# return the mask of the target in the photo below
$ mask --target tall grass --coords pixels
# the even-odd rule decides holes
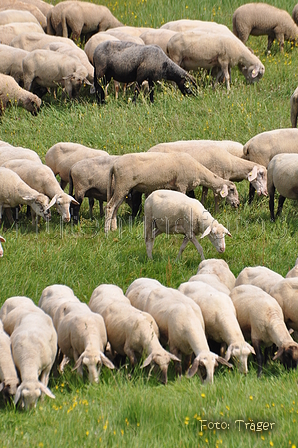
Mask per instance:
[[[250,360],[248,376],[242,376],[234,369],[218,368],[213,386],[202,386],[198,378],[176,380],[171,366],[168,386],[161,386],[156,372],[143,371],[138,368],[132,373],[128,364],[115,373],[103,368],[98,385],[90,385],[85,377],[82,381],[69,366],[63,376],[51,377],[49,386],[56,396],[55,401],[48,398],[38,403],[37,409],[26,413],[15,409],[13,405],[0,401],[0,445],[8,447],[84,446],[170,446],[282,447],[297,446],[297,371],[286,371],[276,362],[269,362],[261,379],[257,380],[255,362]],[[105,106],[98,106],[86,87],[77,101],[62,100],[60,90],[56,99],[46,94],[39,116],[33,117],[21,108],[10,107],[1,118],[0,139],[15,145],[35,149],[43,160],[48,149],[59,141],[71,141],[106,150],[111,154],[145,151],[159,142],[187,139],[230,139],[244,143],[259,132],[290,126],[290,96],[297,85],[298,49],[286,43],[284,54],[280,54],[275,42],[270,56],[265,55],[266,37],[251,37],[247,43],[261,59],[267,71],[259,84],[248,85],[236,67],[232,71],[231,92],[227,94],[225,86],[221,85],[214,89],[210,78],[202,72],[195,74],[199,85],[196,97],[184,97],[168,83],[156,85],[155,104],[149,104],[148,98],[141,95],[134,106],[131,102],[133,92],[129,91],[116,102],[112,86]],[[194,247],[188,246],[180,260],[175,261],[183,237],[162,235],[155,240],[152,260],[147,259],[143,235],[142,213],[132,225],[128,205],[121,206],[119,213],[119,230],[105,236],[103,220],[96,203],[93,222],[89,218],[87,199],[83,201],[79,226],[63,225],[55,211],[48,227],[43,221],[34,229],[23,212],[18,223],[9,228],[5,222],[0,229],[7,241],[4,245],[5,256],[1,260],[0,305],[10,296],[27,295],[37,303],[43,289],[49,284],[60,283],[70,286],[82,301],[88,302],[94,288],[103,283],[116,284],[125,290],[132,281],[140,276],[156,278],[163,284],[176,288],[196,272],[200,259]],[[271,224],[267,198],[257,198],[248,206],[248,183],[244,181],[237,185],[241,201],[239,209],[235,210],[223,202],[216,218],[231,230],[232,238],[227,241],[225,254],[218,254],[208,240],[202,240],[205,257],[225,259],[236,276],[247,265],[264,265],[284,275],[294,265],[297,254],[297,237],[298,215],[296,201],[286,200],[281,218]],[[234,0],[211,2],[183,1],[132,0],[125,2],[102,2],[126,25],[158,27],[167,21],[183,18],[195,18],[218,21],[232,28],[232,12],[243,2]],[[256,422],[272,422],[272,429],[262,426],[262,431],[251,430]],[[276,1],[270,3],[291,11],[294,5],[287,0],[282,4]],[[214,213],[214,201],[210,192],[206,207]],[[221,423],[221,429],[215,429],[215,422]]]

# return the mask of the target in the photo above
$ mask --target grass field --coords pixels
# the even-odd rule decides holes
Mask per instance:
[[[291,447],[298,446],[297,426],[298,416],[297,372],[287,371],[277,362],[269,362],[261,378],[257,379],[255,362],[251,359],[247,377],[242,376],[234,369],[218,368],[213,385],[202,386],[198,377],[175,379],[173,367],[169,370],[169,384],[162,387],[156,374],[138,368],[132,373],[128,364],[114,373],[103,368],[98,385],[90,385],[85,377],[82,381],[69,366],[59,378],[51,377],[49,385],[57,399],[44,398],[33,411],[23,412],[0,400],[0,447],[94,446],[165,447]],[[259,132],[290,126],[290,97],[297,85],[298,48],[287,43],[282,55],[275,41],[270,56],[265,55],[267,37],[250,37],[248,44],[260,58],[267,70],[258,84],[248,85],[237,68],[232,69],[231,91],[228,95],[223,84],[214,89],[210,77],[201,72],[195,74],[199,87],[196,97],[184,97],[168,83],[156,86],[154,105],[141,95],[134,106],[131,102],[132,90],[115,100],[112,86],[105,106],[98,106],[86,87],[77,101],[62,100],[60,90],[56,99],[46,94],[39,116],[33,117],[21,108],[10,107],[0,119],[0,139],[14,145],[27,147],[37,151],[43,161],[48,148],[60,141],[70,141],[105,150],[112,154],[145,151],[159,142],[192,139],[230,139],[244,143]],[[119,217],[119,230],[105,235],[97,204],[92,222],[89,218],[87,199],[82,205],[80,226],[62,225],[55,211],[48,226],[42,221],[35,229],[23,212],[18,223],[10,228],[4,222],[0,232],[6,238],[4,258],[0,260],[0,306],[9,296],[26,295],[37,303],[43,289],[50,284],[61,283],[70,286],[82,301],[88,302],[93,290],[101,283],[116,284],[125,290],[133,280],[139,277],[152,277],[164,284],[175,288],[196,273],[200,259],[194,247],[188,246],[179,261],[175,261],[182,237],[161,235],[155,242],[152,260],[147,260],[141,214],[132,225],[128,205],[121,206]],[[264,265],[284,275],[294,265],[297,255],[298,210],[296,201],[286,200],[281,218],[271,224],[267,197],[256,197],[252,205],[248,205],[248,182],[237,184],[241,204],[237,210],[222,202],[216,218],[230,230],[232,238],[227,238],[225,254],[218,254],[208,240],[202,240],[205,257],[225,259],[236,277],[245,266]],[[108,6],[116,17],[127,25],[159,27],[167,21],[183,18],[213,20],[232,28],[232,14],[242,1],[145,1],[107,2],[95,2]],[[294,4],[287,1],[270,3],[292,12]],[[205,206],[214,213],[214,201],[210,192]]]

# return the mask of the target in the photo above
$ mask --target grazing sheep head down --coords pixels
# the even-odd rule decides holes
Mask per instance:
[[[255,354],[255,350],[254,349],[249,343],[245,342],[246,343],[238,344],[240,343],[231,344],[228,348],[225,357],[226,361],[229,361],[231,357],[235,358],[239,363],[239,371],[244,374],[247,374],[248,370],[247,363],[247,359],[250,354]]]
[[[80,356],[75,364],[73,370],[78,369],[79,374],[83,375],[83,365],[87,367],[88,371],[88,378],[91,383],[93,382],[98,383],[99,376],[101,368],[103,364],[110,369],[114,369],[115,367],[111,361],[102,353],[95,356],[92,354],[85,351]]]
[[[65,89],[69,97],[73,98],[77,96],[78,96],[80,90],[83,84],[91,85],[87,78],[88,74],[87,69],[83,70],[80,70],[71,74],[71,75],[64,77],[63,78]]]
[[[214,371],[218,364],[220,363],[229,367],[232,368],[232,364],[228,363],[225,359],[212,352],[207,351],[203,350],[195,359],[192,365],[187,374],[189,378],[195,375],[199,368],[199,374],[201,369],[204,373],[201,377],[204,383],[213,383]]]
[[[31,409],[34,407],[36,407],[37,401],[41,395],[43,393],[50,397],[54,399],[55,397],[51,391],[40,381],[28,381],[22,383],[17,389],[14,401],[16,405],[21,399],[21,406],[27,410]]]
[[[1,235],[0,238],[0,257],[3,257],[4,252],[3,251],[2,245],[1,244],[2,242],[6,242],[6,241]]]
[[[262,194],[266,196],[268,196],[267,187],[267,172],[266,168],[260,169],[258,170],[257,166],[254,166],[252,170],[248,175],[248,180],[254,188],[259,196]]]
[[[51,220],[51,216],[50,207],[53,205],[52,200],[49,204],[49,200],[45,195],[41,194],[36,197],[34,201],[32,201],[30,205],[36,214],[44,218],[44,219]]]
[[[219,193],[219,194],[222,198],[226,198],[226,200],[230,205],[234,207],[238,207],[239,205],[239,201],[238,192],[233,182],[229,182],[229,183],[223,185]]]
[[[167,384],[167,373],[169,364],[172,360],[178,362],[182,361],[179,358],[163,349],[161,353],[152,353],[146,358],[141,367],[142,368],[146,367],[152,363],[159,366],[161,370],[162,374],[162,382],[163,384]]]
[[[284,345],[283,345],[279,348],[277,352],[273,358],[273,360],[279,359],[286,368],[295,368],[297,367],[298,357],[298,343],[294,342]]]
[[[248,66],[242,65],[241,62],[238,66],[240,70],[244,76],[246,78],[247,82],[252,83],[259,81],[263,76],[265,72],[265,68],[263,64],[260,62],[259,64],[255,64]]]
[[[37,115],[37,114],[40,110],[42,100],[36,95],[32,94],[32,96],[27,98],[23,101],[23,105],[26,110],[30,112],[31,112],[32,115]]]
[[[5,381],[5,382],[0,383],[0,392],[2,391],[4,398],[5,399],[9,399],[10,397],[15,395],[17,390],[17,386],[19,385],[19,380],[18,380],[11,378],[12,379],[7,378]]]
[[[202,235],[201,238],[208,236],[208,237],[212,244],[216,249],[219,253],[223,253],[225,250],[225,235],[232,236],[228,230],[221,224],[216,220],[214,220],[211,225],[207,227],[207,228]]]
[[[53,197],[52,201],[52,205],[55,205],[58,212],[64,222],[69,222],[71,218],[70,213],[70,204],[79,205],[80,205],[73,197],[65,193],[61,194],[57,194]]]

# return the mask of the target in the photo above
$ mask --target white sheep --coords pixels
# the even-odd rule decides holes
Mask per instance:
[[[236,359],[239,364],[239,368],[240,372],[246,374],[248,370],[247,367],[247,358],[251,353],[255,354],[253,347],[245,341],[236,317],[236,311],[231,298],[227,294],[219,292],[214,288],[201,281],[184,282],[179,286],[178,290],[195,301],[201,309],[205,325],[205,331],[207,338],[221,344],[227,345],[227,350],[224,358],[229,361],[231,357]]]
[[[188,282],[195,282],[197,281],[205,283],[208,285],[212,286],[214,288],[218,291],[228,295],[230,294],[230,290],[226,285],[221,282],[216,274],[210,274],[212,273],[208,274],[200,274],[194,275],[189,278]]]
[[[0,310],[0,320],[2,321],[4,330],[10,337],[15,328],[21,321],[24,315],[31,313],[42,313],[42,311],[34,304],[33,300],[28,297],[24,296],[14,296],[5,300]]]
[[[179,191],[183,193],[193,190],[196,186],[201,185],[205,186],[211,189],[215,194],[227,199],[230,204],[236,207],[239,203],[237,190],[233,182],[220,178],[210,171],[188,154],[184,153],[136,153],[124,154],[115,161],[109,175],[108,194],[108,202],[106,207],[105,232],[116,229],[118,225],[116,221],[118,208],[128,194],[133,189],[142,193],[148,194],[158,189],[167,189]],[[112,182],[114,186],[112,191]]]
[[[0,165],[2,165],[7,161],[13,159],[28,159],[34,162],[35,163],[39,163],[41,164],[42,162],[38,154],[34,151],[30,149],[21,147],[16,147],[6,142],[2,141],[0,141]]]
[[[177,32],[167,29],[150,29],[141,34],[140,37],[146,45],[159,45],[166,54],[167,47],[167,44],[168,40]]]
[[[163,383],[167,384],[167,376],[168,366],[171,360],[179,362],[178,358],[165,350],[160,344],[158,338],[158,328],[156,323],[152,316],[145,312],[143,312],[131,305],[129,300],[113,285],[101,285],[93,291],[89,302],[89,306],[91,310],[102,315],[104,319],[107,331],[108,339],[111,345],[113,351],[121,355],[127,355],[132,366],[135,366],[137,362],[137,357],[145,353],[147,356],[141,367],[142,369],[152,363],[157,364],[161,369]]]
[[[283,51],[285,41],[294,41],[298,36],[298,28],[291,16],[287,11],[266,3],[249,3],[242,5],[235,10],[233,16],[233,32],[245,45],[250,35],[255,36],[268,35],[268,39],[267,52],[270,52],[272,44],[275,39],[279,42],[280,50]]]
[[[285,322],[288,328],[293,330],[298,331],[298,277],[288,277],[283,279],[274,285],[270,290],[270,295],[275,298],[281,307],[283,312]]]
[[[236,279],[234,275],[230,269],[226,261],[221,259],[212,259],[204,260],[198,265],[197,275],[208,274],[214,274],[218,276],[219,281],[225,285],[230,291],[234,288]]]
[[[205,327],[201,309],[194,301],[177,290],[163,286],[156,286],[151,292],[140,308],[152,315],[155,320],[160,330],[161,340],[166,341],[169,345],[170,352],[174,354],[181,360],[183,354],[189,358],[194,352],[195,358],[187,374],[189,377],[193,376],[201,366],[204,370],[204,380],[208,383],[213,383],[214,369],[220,363],[232,367],[226,360],[210,351],[204,331]],[[182,372],[181,367],[176,365],[176,371],[180,376]]]
[[[43,289],[41,296],[38,303],[38,307],[39,307],[53,319],[56,311],[61,304],[68,302],[73,302],[80,303],[80,301],[75,295],[73,291],[70,287],[62,284],[54,284],[50,285]]]
[[[125,295],[129,300],[133,306],[139,309],[143,308],[148,297],[151,291],[155,288],[162,285],[158,280],[150,278],[141,277],[133,281],[126,290]]]
[[[192,20],[190,19],[180,19],[172,21],[166,23],[159,28],[162,30],[171,30],[177,32],[181,32],[190,31],[194,30],[207,33],[210,32],[221,34],[230,35],[234,36],[227,26],[218,23],[213,21]]]
[[[181,234],[185,235],[178,254],[179,259],[189,241],[193,243],[200,255],[202,260],[204,260],[204,256],[202,247],[196,239],[196,235],[201,234],[201,239],[207,236],[216,250],[220,253],[225,252],[225,235],[231,236],[230,232],[221,224],[216,220],[212,216],[203,206],[198,200],[188,197],[184,194],[177,191],[165,190],[156,190],[147,197],[144,206],[145,234],[146,251],[149,258],[152,258],[152,250],[155,238],[162,233],[171,234]]]
[[[3,25],[0,25],[0,40],[2,44],[10,45],[13,40],[17,37],[25,33],[29,34],[31,33],[35,33],[43,35],[45,34],[40,24],[29,22],[25,22],[21,23],[17,22],[15,23],[11,23]]]
[[[3,248],[1,243],[6,242],[5,238],[0,235],[0,258],[3,257],[3,256],[4,253]]]
[[[31,22],[39,24],[39,22],[33,14],[32,15],[30,11],[20,11],[11,9],[7,9],[3,11],[0,10],[0,25],[8,24],[12,22],[14,23],[19,22]]]
[[[45,158],[46,165],[50,167],[56,176],[59,175],[61,180],[60,184],[62,189],[64,190],[69,181],[69,172],[71,167],[77,162],[81,160],[89,158],[93,158],[104,155],[105,156],[109,156],[108,152],[101,150],[88,147],[81,144],[69,142],[58,142],[48,149]]]
[[[252,267],[246,267],[241,271],[236,279],[235,286],[244,285],[253,285],[260,288],[269,294],[272,287],[283,279],[281,275],[274,271],[264,266],[256,266]]]
[[[84,314],[89,311],[90,311],[90,309],[87,304],[82,302],[78,299],[79,300],[61,300],[59,306],[56,308],[54,313],[46,313],[50,315],[51,315],[55,329],[58,330],[58,327],[60,323],[64,318],[67,314],[71,313],[80,314]],[[56,303],[58,304],[58,300]]]
[[[253,285],[241,285],[236,287],[232,290],[230,295],[236,309],[237,318],[241,329],[246,340],[250,340],[255,351],[258,365],[258,377],[262,374],[263,356],[261,346],[270,347],[274,344],[278,347],[277,352],[273,358],[273,360],[279,359],[288,367],[296,366],[298,358],[298,344],[294,342],[285,324],[282,309],[276,300],[260,288]]]
[[[31,51],[38,49],[42,49],[46,44],[56,42],[61,42],[71,46],[74,48],[77,45],[70,39],[66,38],[57,36],[53,36],[46,34],[39,33],[35,33],[29,32],[31,33],[23,33],[17,36],[11,41],[9,45],[16,48],[20,48],[24,50]]]
[[[90,382],[97,382],[102,364],[111,369],[115,369],[113,363],[104,355],[104,351],[107,344],[107,333],[104,321],[102,316],[92,312],[88,306],[82,303],[83,307],[78,307],[77,303],[74,308],[62,317],[61,315],[57,325],[58,345],[64,356],[69,359],[73,358],[75,362],[73,370],[77,370],[80,375],[83,376],[83,367],[86,366],[88,370],[88,378]],[[59,312],[59,307],[55,315]]]
[[[38,216],[48,219],[51,217],[50,208],[53,204],[51,203],[46,195],[42,194],[28,186],[15,172],[7,168],[0,167],[0,183],[2,187],[0,191],[0,220],[1,222],[3,209],[16,207],[20,204],[26,204],[30,206]]]
[[[0,361],[0,390],[3,394],[6,399],[10,396],[15,395],[19,381],[19,380],[15,366],[12,356],[10,338],[4,330],[0,319],[0,354],[1,352]]]
[[[23,80],[22,60],[28,53],[26,50],[15,48],[9,45],[0,44],[0,72],[6,75],[12,76],[16,81],[19,85]]]
[[[230,35],[215,33],[203,33],[192,30],[175,34],[168,42],[167,47],[167,53],[174,62],[186,70],[197,70],[200,68],[210,70],[215,68],[220,70],[217,72],[216,83],[223,73],[226,83],[227,91],[230,91],[230,75],[229,70],[233,67],[237,65],[248,82],[255,82],[262,78],[265,72],[265,68],[257,56],[256,56],[238,39]]]
[[[41,104],[41,99],[36,95],[27,90],[20,87],[16,81],[12,76],[0,73],[0,116],[4,112],[8,105],[14,105],[21,106],[28,111],[35,115],[39,112]]]
[[[28,11],[36,18],[42,27],[45,32],[46,30],[46,17],[36,5],[27,3],[23,1],[15,0],[12,3],[12,0],[2,0],[0,10],[3,11],[9,9],[9,10]]]
[[[64,222],[70,222],[70,204],[79,205],[79,204],[72,196],[65,193],[61,188],[52,170],[46,165],[22,159],[15,159],[4,163],[3,166],[12,170],[18,174],[22,180],[32,188],[45,195],[51,199],[51,203],[55,206],[59,214]]]
[[[42,15],[46,16],[48,12],[52,7],[53,9],[53,5],[46,2],[47,1],[39,0],[21,0],[26,3],[24,4],[32,5],[32,4],[39,8],[39,10],[44,14]],[[2,0],[4,4],[7,0]]]
[[[289,154],[285,153],[283,154],[278,154],[272,158],[268,165],[268,175],[267,184],[269,196],[269,206],[271,221],[275,222],[274,207],[274,202],[275,190],[279,193],[278,206],[276,216],[280,216],[286,198],[295,200],[298,199],[298,191],[297,193],[298,183],[297,179],[298,171],[298,154]]]
[[[57,334],[54,328],[51,318],[41,311],[37,313],[32,313],[24,314],[18,326],[16,326],[11,335],[11,344],[13,357],[16,367],[20,373],[21,383],[17,389],[14,401],[16,405],[21,399],[21,404],[25,409],[29,409],[35,406],[39,397],[43,393],[52,398],[56,398],[53,394],[47,387],[51,370],[56,357],[57,349]]]

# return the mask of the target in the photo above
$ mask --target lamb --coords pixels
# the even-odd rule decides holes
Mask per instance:
[[[200,255],[202,260],[204,260],[203,248],[196,239],[196,235],[201,234],[201,239],[207,236],[213,245],[219,253],[225,252],[225,235],[231,236],[230,232],[221,224],[216,221],[212,216],[203,206],[198,200],[187,197],[186,195],[177,191],[165,190],[156,190],[149,195],[145,202],[144,208],[145,230],[145,237],[146,249],[148,257],[152,259],[152,250],[155,237],[162,233],[173,234],[177,233],[185,235],[178,254],[178,259],[181,255],[189,241],[193,243]]]
[[[51,199],[51,203],[55,206],[59,214],[64,222],[70,222],[70,204],[79,205],[79,203],[70,195],[65,193],[61,188],[52,170],[46,165],[22,159],[15,159],[4,163],[2,166],[10,169],[18,174],[22,180],[32,188],[45,195]]]
[[[3,257],[3,256],[4,253],[3,248],[1,243],[6,242],[5,238],[0,235],[0,258]]]
[[[262,372],[263,356],[261,346],[269,347],[275,344],[278,348],[277,352],[272,360],[280,359],[287,367],[296,367],[298,358],[298,344],[294,342],[285,324],[282,310],[276,299],[258,287],[253,285],[242,285],[234,288],[231,292],[230,296],[236,309],[237,318],[241,329],[246,340],[250,340],[255,351],[258,365],[258,378]]]
[[[265,72],[265,68],[257,56],[254,55],[241,41],[230,35],[215,33],[197,33],[196,30],[192,30],[180,33],[176,33],[168,42],[167,47],[167,53],[173,61],[187,71],[192,70],[198,70],[198,68],[203,68],[208,70],[216,68],[220,69],[217,75],[216,83],[223,73],[225,79],[228,93],[230,89],[230,78],[229,69],[237,65],[248,82],[252,83],[260,80]]]
[[[18,106],[21,106],[28,111],[35,115],[39,112],[41,104],[41,99],[36,95],[25,89],[21,88],[12,76],[0,73],[0,115],[3,113],[9,104],[14,104]]]
[[[195,356],[192,366],[188,371],[187,376],[191,377],[197,372],[199,367],[204,368],[206,375],[205,382],[209,383],[213,383],[214,368],[220,363],[230,367],[232,366],[226,360],[210,351],[204,331],[205,328],[202,313],[199,306],[192,300],[177,290],[163,286],[158,286],[152,290],[147,298],[143,303],[140,309],[150,313],[156,321],[160,331],[161,339],[167,341],[169,345],[170,352],[174,354],[181,360],[182,354],[189,356],[194,352]],[[180,376],[182,372],[182,369],[176,365],[176,371]]]
[[[236,279],[234,275],[230,269],[226,261],[221,259],[209,259],[203,261],[199,264],[197,274],[198,276],[208,274],[214,274],[218,277],[219,281],[225,285],[230,291],[234,288]]]
[[[1,6],[0,10],[3,11],[9,9],[9,10],[28,11],[38,20],[38,22],[42,27],[45,32],[46,30],[46,18],[45,16],[38,7],[32,4],[28,4],[23,1],[19,1],[3,0],[1,2]]]
[[[49,43],[57,42],[61,42],[71,46],[73,49],[77,46],[71,39],[39,33],[30,33],[23,33],[17,36],[11,41],[9,45],[16,48],[20,48],[28,51],[32,51],[37,49],[41,49]]]
[[[14,159],[27,159],[32,161],[32,162],[41,164],[42,162],[39,156],[35,151],[28,148],[20,147],[16,147],[6,142],[2,141],[0,141],[0,165],[3,165],[6,161]]]
[[[47,15],[47,33],[50,34],[66,37],[70,37],[75,41],[84,37],[86,41],[94,34],[97,32],[105,31],[110,28],[118,27],[123,25],[119,20],[115,18],[109,9],[105,6],[92,4],[91,2],[75,1],[65,1],[54,6]]]
[[[237,8],[233,15],[233,32],[245,45],[250,35],[257,36],[264,35],[268,35],[268,39],[267,52],[269,53],[273,42],[276,38],[279,43],[280,51],[283,51],[285,41],[293,41],[297,39],[298,35],[298,28],[291,16],[286,10],[280,9],[265,3],[247,3]]]
[[[23,81],[22,59],[29,53],[25,50],[12,47],[10,45],[0,44],[0,72],[6,75],[9,75],[13,77],[20,86]]]
[[[66,285],[58,284],[54,284],[48,286],[43,290],[40,298],[38,303],[38,307],[40,308],[53,319],[56,312],[60,305],[70,302],[81,303],[79,299],[75,295],[72,289]]]
[[[15,23],[11,23],[4,25],[0,25],[0,43],[10,45],[13,40],[18,36],[24,33],[35,33],[43,35],[44,33],[42,27],[38,24],[30,22],[26,22],[20,23],[19,21]]]
[[[264,266],[256,266],[254,267],[246,267],[241,271],[236,279],[235,286],[244,285],[253,285],[260,288],[264,291],[269,294],[272,287],[284,279],[280,274]]]
[[[186,152],[211,171],[222,178],[227,179],[233,182],[238,182],[245,179],[249,181],[258,194],[267,196],[267,172],[264,166],[242,159],[230,153],[226,148],[239,148],[240,143],[229,141],[197,140],[185,140],[172,142],[160,143],[150,148],[148,152]],[[209,189],[203,188],[202,203],[203,203]]]
[[[165,153],[150,153],[134,153],[122,155],[114,163],[109,175],[108,196],[108,201],[106,209],[105,227],[105,231],[114,230],[117,224],[116,222],[117,210],[129,192],[133,189],[140,192],[148,194],[157,189],[168,189],[175,190],[185,193],[194,189],[197,185],[202,185],[212,189],[215,194],[227,199],[230,204],[237,207],[239,203],[237,190],[235,186],[232,182],[224,180],[212,173],[188,154],[184,153],[173,153],[169,154]],[[111,193],[111,187],[114,179],[114,187],[113,196]]]
[[[243,335],[236,317],[236,311],[232,301],[229,295],[219,292],[214,288],[200,281],[184,282],[179,286],[178,290],[195,301],[201,309],[205,325],[205,331],[207,338],[223,345],[227,345],[227,350],[225,356],[226,361],[229,361],[231,357],[236,358],[239,364],[239,369],[241,373],[247,374],[247,358],[251,353],[255,354],[253,347],[246,342]]]
[[[28,409],[35,407],[38,399],[43,393],[52,398],[56,398],[48,388],[49,375],[56,357],[57,349],[57,335],[50,317],[40,311],[39,313],[29,313],[24,315],[21,321],[11,334],[11,341],[12,353],[15,364],[20,374],[21,382],[17,389],[14,401],[16,405],[21,399],[21,405]]]
[[[87,305],[82,303],[82,305],[86,305],[87,310],[83,311],[81,307],[76,310],[71,311],[58,321],[57,327],[58,341],[58,346],[65,357],[74,359],[75,365],[73,370],[77,370],[80,375],[83,376],[83,366],[86,366],[88,370],[88,378],[90,382],[98,383],[101,366],[104,365],[111,369],[114,369],[114,365],[104,354],[105,347],[107,343],[107,331],[102,316],[92,312]]]
[[[57,87],[57,84],[62,86],[70,98],[76,97],[84,83],[90,85],[90,83],[87,78],[88,72],[84,65],[78,60],[68,55],[49,50],[39,49],[30,52],[22,61],[24,84],[24,89],[38,93],[39,97],[47,92],[47,88],[52,87]]]
[[[3,394],[6,399],[16,394],[17,386],[19,385],[19,381],[14,362],[12,356],[11,349],[11,345],[10,338],[4,330],[0,320],[0,351],[1,355],[0,360],[0,390]]]
[[[182,94],[192,94],[194,89],[198,89],[196,83],[193,77],[168,58],[159,46],[155,45],[140,45],[129,42],[122,41],[118,42],[112,41],[106,41],[98,45],[95,50],[93,58],[94,64],[94,84],[96,91],[97,98],[99,103],[103,103],[105,99],[104,90],[98,82],[98,80],[104,77],[104,83],[107,84],[112,78],[117,81],[126,83],[137,82],[134,100],[136,100],[136,95],[143,81],[148,81],[150,101],[153,102],[154,98],[153,90],[154,82],[162,79],[175,82]]]
[[[298,165],[298,154],[289,154],[285,153],[283,154],[278,154],[272,158],[268,165],[268,182],[269,202],[269,206],[271,221],[275,222],[274,207],[274,201],[275,189],[279,192],[278,206],[276,216],[280,216],[286,198],[293,199],[298,199],[297,189],[298,185],[297,183]]]
[[[32,208],[37,215],[41,216],[46,220],[51,218],[50,208],[53,204],[51,203],[46,195],[42,194],[28,186],[15,172],[7,168],[0,167],[0,183],[2,187],[0,191],[0,220],[1,222],[3,208],[10,208],[18,206],[20,204],[27,204]]]
[[[50,167],[56,176],[59,175],[61,180],[60,183],[62,189],[64,190],[69,181],[69,175],[70,169],[77,161],[89,158],[94,158],[100,156],[108,156],[109,154],[105,151],[88,147],[77,143],[67,142],[59,142],[50,147],[47,152],[45,156],[45,161],[46,165]]]
[[[167,384],[167,374],[168,366],[171,360],[179,362],[178,358],[168,352],[160,345],[157,332],[158,328],[156,323],[152,316],[133,307],[125,296],[121,297],[121,294],[114,285],[101,285],[93,291],[89,302],[89,306],[91,310],[102,315],[104,319],[107,330],[108,339],[113,350],[119,354],[128,357],[132,366],[135,366],[137,362],[137,356],[140,356],[144,352],[147,356],[141,367],[142,369],[152,363],[156,364],[161,368],[163,384]]]

